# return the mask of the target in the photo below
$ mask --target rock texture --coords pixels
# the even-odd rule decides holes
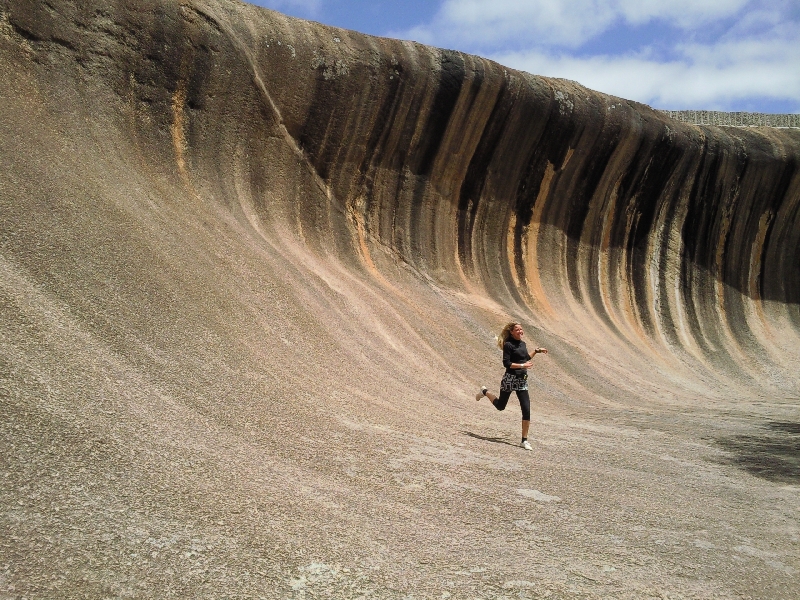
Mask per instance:
[[[516,72],[479,57],[335,29],[234,2],[211,0],[117,2],[0,0],[0,423],[1,593],[8,597],[499,597],[605,597],[792,598],[798,582],[798,371],[800,356],[800,129],[689,126],[640,104],[596,93],[575,83]],[[512,317],[528,325],[529,343],[552,350],[535,361],[533,454],[516,448],[519,412],[498,413],[471,399],[480,383],[496,381],[501,372],[493,335]]]

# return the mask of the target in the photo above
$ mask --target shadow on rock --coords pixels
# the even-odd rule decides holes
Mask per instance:
[[[740,435],[718,440],[719,445],[733,454],[726,462],[737,466],[760,478],[775,482],[796,484],[800,482],[800,423],[788,422],[768,422],[762,428],[764,432],[757,435]]]
[[[483,436],[472,432],[466,431],[461,431],[461,433],[470,437],[477,439],[494,443],[510,445],[511,446],[517,446],[517,444],[511,443],[507,439],[498,437],[493,437]]]

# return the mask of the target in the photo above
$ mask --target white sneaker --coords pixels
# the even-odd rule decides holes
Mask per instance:
[[[487,388],[486,386],[481,386],[481,391],[477,394],[476,395],[476,401],[480,401],[485,395]]]
[[[529,451],[533,450],[532,445],[531,447],[530,443],[526,440],[521,443],[521,447],[526,450],[530,450]]]

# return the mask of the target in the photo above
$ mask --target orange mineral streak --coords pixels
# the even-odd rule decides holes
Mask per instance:
[[[172,97],[172,106],[173,120],[170,126],[170,129],[176,164],[181,178],[187,187],[191,187],[190,181],[186,166],[185,152],[187,146],[185,136],[185,120],[184,107],[186,100],[186,89],[187,81],[182,79],[175,91]]]
[[[351,208],[348,212],[348,216],[351,222],[354,226],[357,242],[358,251],[360,259],[370,275],[377,281],[389,292],[396,295],[403,293],[387,279],[384,276],[374,263],[369,246],[370,238],[365,226],[363,215],[355,210]]]
[[[513,284],[517,289],[521,286],[517,269],[517,258],[515,250],[516,231],[517,219],[516,214],[511,213],[508,219],[508,223],[505,236],[504,235],[507,263],[509,266],[509,271]]]
[[[525,233],[523,240],[523,247],[527,249],[526,271],[527,287],[532,299],[534,310],[541,311],[549,318],[556,318],[557,314],[551,306],[541,281],[538,249],[541,221],[544,208],[548,198],[552,181],[555,174],[555,170],[552,164],[548,162],[546,166],[545,172],[539,193],[536,199],[530,225]],[[571,150],[567,160],[571,155]]]

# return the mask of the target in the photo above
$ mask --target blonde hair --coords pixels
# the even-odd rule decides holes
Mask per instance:
[[[502,349],[505,343],[511,335],[511,331],[518,325],[521,323],[515,322],[511,322],[506,324],[497,338],[497,343],[498,347]]]

